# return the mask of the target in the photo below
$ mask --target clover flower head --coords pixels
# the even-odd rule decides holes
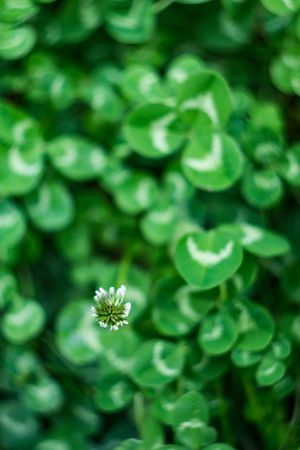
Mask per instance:
[[[100,287],[99,289],[95,291],[94,302],[95,300],[95,306],[92,306],[91,309],[92,314],[96,319],[99,324],[99,326],[105,328],[109,327],[111,331],[118,330],[120,326],[123,326],[128,324],[127,318],[130,312],[131,306],[131,302],[123,303],[126,292],[126,287],[123,285],[115,291],[115,287],[112,287],[107,291]]]

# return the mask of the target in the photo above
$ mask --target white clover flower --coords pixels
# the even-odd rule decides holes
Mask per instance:
[[[113,286],[107,291],[100,287],[95,293],[94,299],[96,305],[91,307],[91,313],[96,319],[99,324],[99,326],[105,328],[110,327],[110,331],[117,330],[119,329],[119,326],[127,325],[129,321],[125,320],[128,316],[130,312],[131,308],[131,302],[123,303],[126,292],[126,288],[123,284],[116,292]]]

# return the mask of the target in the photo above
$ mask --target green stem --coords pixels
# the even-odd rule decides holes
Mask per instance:
[[[227,286],[225,282],[223,283],[219,286],[220,290],[220,298],[219,296],[221,303],[224,303],[226,301],[227,297]]]
[[[217,395],[221,401],[222,402],[222,406],[221,408],[219,417],[223,436],[225,442],[229,444],[234,444],[234,436],[232,426],[228,415],[223,407],[225,400],[223,386],[220,380],[215,383],[215,387]]]
[[[153,10],[156,14],[161,12],[165,9],[169,7],[171,4],[175,2],[175,0],[159,0],[158,2],[153,5]]]
[[[124,254],[120,264],[120,268],[118,273],[116,282],[116,286],[120,286],[123,284],[125,284],[127,279],[128,273],[133,256],[134,252],[134,245],[130,245]]]
[[[34,298],[35,296],[35,291],[33,277],[31,272],[28,266],[22,266],[18,271],[18,273],[20,284],[22,294],[26,297]]]
[[[133,403],[133,410],[134,420],[138,429],[140,437],[142,436],[142,425],[144,421],[145,415],[145,406],[143,394],[140,392],[138,392],[134,394]]]
[[[252,385],[247,376],[243,376],[243,383],[246,395],[247,395],[248,401],[250,405],[253,412],[254,412],[255,416],[259,422],[265,417],[265,413],[264,409],[261,405],[254,389]]]

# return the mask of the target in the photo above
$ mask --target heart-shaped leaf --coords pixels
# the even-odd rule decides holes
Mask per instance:
[[[55,231],[67,227],[73,219],[74,213],[74,209],[73,200],[69,191],[65,185],[60,182],[53,180],[47,181],[40,185],[38,189],[28,196],[26,200],[26,204],[29,215],[31,219],[37,227],[45,231]]]
[[[274,333],[274,322],[268,311],[263,307],[247,300],[239,301],[234,303],[234,316],[239,329],[240,336],[237,344],[237,348],[247,351],[259,351],[267,347],[271,341]]]
[[[160,387],[178,377],[182,371],[184,360],[184,356],[183,349],[179,346],[169,342],[161,340],[151,340],[141,344],[135,352],[133,365],[130,371],[130,374],[135,383],[141,386],[148,387]]]
[[[212,355],[219,355],[225,353],[231,349],[238,337],[238,328],[236,323],[232,317],[225,311],[222,310],[217,312],[211,313],[204,318],[199,331],[198,340],[200,346],[201,346],[205,353]]]
[[[209,418],[208,406],[204,397],[199,392],[191,391],[179,398],[175,403],[172,413],[172,425],[176,434],[176,436],[179,442],[192,449],[197,449],[214,441],[216,436],[215,430],[207,425]]]
[[[236,224],[231,224],[220,226],[221,229],[235,237],[240,244],[249,252],[261,257],[273,257],[282,255],[290,250],[290,245],[286,238],[278,234],[251,224],[243,223]]]
[[[48,144],[48,151],[51,161],[55,168],[69,179],[77,181],[84,181],[99,177],[103,173],[106,164],[104,151],[100,146],[78,136],[72,135],[65,135],[57,138]]]
[[[9,201],[5,200],[0,200],[0,247],[9,247],[18,243],[24,236],[26,230],[26,226],[25,219],[23,214],[15,204]]]
[[[184,82],[180,86],[178,90],[178,104],[181,111],[185,114],[201,114],[201,123],[209,128],[216,127],[226,122],[232,109],[232,102],[229,89],[224,79],[214,72],[206,70],[203,70],[195,75],[191,76]],[[203,120],[205,116],[205,121]]]
[[[242,183],[242,192],[245,198],[249,203],[252,206],[259,208],[268,208],[273,206],[279,202],[283,195],[283,188],[281,180],[275,172],[269,169],[255,170],[248,168],[245,173]]]
[[[266,354],[260,363],[257,369],[256,373],[256,377],[257,383],[261,386],[269,386],[274,384],[278,381],[284,376],[286,369],[285,365],[281,362],[275,359],[270,355]]]
[[[227,234],[218,229],[208,232],[201,231],[188,233],[183,236],[177,244],[175,252],[175,263],[178,271],[188,283],[197,286],[202,289],[207,289],[212,288],[220,284],[234,273],[238,268],[242,261],[242,250],[239,244]]]
[[[60,351],[66,359],[72,363],[80,365],[92,362],[97,358],[102,346],[100,345],[101,337],[101,331],[90,312],[90,307],[89,303],[83,300],[71,302],[64,306],[61,310],[56,323],[56,341]]]
[[[197,129],[190,142],[185,149],[183,153],[181,162],[184,173],[192,184],[199,188],[210,191],[218,191],[227,189],[239,179],[242,173],[242,155],[237,145],[233,139],[226,135],[221,133],[203,133],[202,129]]]
[[[156,103],[150,103],[136,107],[129,115],[125,125],[124,131],[126,139],[135,151],[144,156],[152,158],[161,158],[169,155],[178,149],[183,142],[185,137],[183,133],[182,125],[178,120],[175,111],[170,107],[164,104]]]
[[[26,299],[20,299],[10,306],[9,311],[2,317],[1,327],[3,334],[7,340],[14,344],[22,344],[36,337],[41,331],[44,325],[46,317],[45,312],[41,305],[37,301]]]
[[[110,412],[119,410],[125,407],[131,400],[133,396],[134,391],[132,386],[130,382],[124,378],[122,378],[118,375],[113,376],[111,374],[101,376],[98,382],[94,394],[94,401],[97,407],[101,410]]]

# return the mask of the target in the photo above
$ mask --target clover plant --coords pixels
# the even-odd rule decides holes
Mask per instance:
[[[300,142],[299,138],[300,54],[300,0],[0,0],[0,424],[0,447],[4,450],[256,450],[298,450],[300,445],[299,411],[300,279]]]

